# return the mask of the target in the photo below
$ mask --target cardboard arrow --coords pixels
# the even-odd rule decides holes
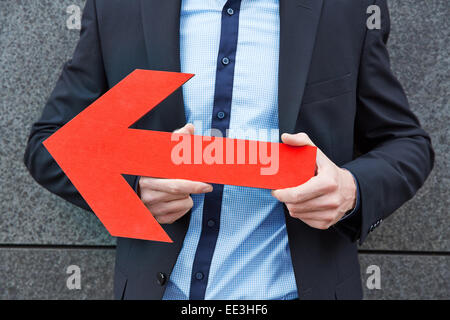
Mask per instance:
[[[216,137],[210,138],[128,128],[181,86],[194,75],[189,74],[143,70],[136,70],[79,114],[45,141],[44,145],[55,160],[112,236],[167,242],[171,240],[121,174],[162,178],[183,179],[212,183],[272,189],[277,189],[297,186],[307,181],[314,175],[316,152],[316,147],[291,147],[283,144],[262,142],[257,143],[257,150],[277,150],[277,171],[273,174],[262,174],[268,163],[262,159],[250,162],[255,145],[248,141]],[[210,146],[214,143],[216,147],[222,144],[225,148],[223,162],[219,159]],[[208,149],[214,161],[201,157]],[[174,152],[183,145],[188,147],[180,153]],[[244,154],[244,163],[238,158]],[[179,158],[188,160],[180,164]],[[193,160],[188,162],[190,152]]]

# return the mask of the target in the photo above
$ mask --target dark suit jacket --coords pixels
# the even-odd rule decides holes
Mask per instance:
[[[364,241],[366,237],[380,222],[413,196],[422,185],[433,165],[433,153],[429,136],[422,130],[418,121],[409,108],[405,94],[391,71],[386,46],[390,27],[386,0],[280,0],[281,41],[279,69],[279,126],[282,133],[306,132],[321,150],[338,165],[347,168],[356,176],[360,187],[361,209],[358,214],[325,231],[314,229],[286,214],[286,221],[291,253],[300,299],[358,299],[363,297],[357,253],[357,240]],[[40,120],[34,124],[26,151],[25,162],[34,178],[47,189],[80,207],[90,209],[43,146],[42,142],[105,92],[137,68],[180,72],[179,30],[180,0],[134,0],[130,1],[110,0],[88,0],[82,21],[81,37],[72,59],[65,66]],[[190,218],[189,214],[175,223],[163,227],[173,240],[173,244],[119,238],[116,252],[115,297],[130,299],[162,299],[166,283],[182,246]],[[135,128],[158,130],[170,132],[185,125],[182,91],[178,90],[150,114],[136,123]],[[375,3],[382,8],[382,30],[368,30],[366,26],[366,7]],[[128,176],[127,181],[134,187],[137,178]]]

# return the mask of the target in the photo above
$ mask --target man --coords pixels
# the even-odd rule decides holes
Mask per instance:
[[[430,140],[410,110],[404,92],[392,73],[386,48],[390,26],[386,0],[178,0],[156,1],[87,0],[80,39],[72,60],[66,64],[41,118],[33,127],[24,161],[34,178],[48,189],[80,207],[90,209],[42,145],[43,141],[136,68],[194,73],[195,77],[152,112],[137,123],[136,128],[187,133],[207,134],[210,128],[226,133],[228,129],[279,129],[282,142],[294,146],[315,145],[319,148],[316,176],[301,186],[283,190],[266,190],[146,177],[125,177],[174,242],[170,244],[119,238],[116,252],[115,295],[116,299],[361,299],[362,291],[356,241],[362,242],[383,220],[413,196],[425,180],[433,166],[433,153]],[[374,4],[381,10],[381,28],[366,28],[367,8]]]

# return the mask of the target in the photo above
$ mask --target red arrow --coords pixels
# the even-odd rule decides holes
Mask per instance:
[[[131,129],[128,128],[190,79],[194,75],[188,74],[141,70],[136,70],[83,111],[44,142],[46,148],[110,233],[113,236],[168,242],[172,241],[126,181],[121,174],[164,178],[185,179],[212,183],[272,189],[286,188],[302,184],[314,176],[316,148],[312,147],[295,148],[276,143],[258,143],[258,147],[279,147],[279,171],[272,175],[261,175],[261,169],[267,167],[267,163],[243,164],[230,164],[226,161],[222,164],[203,164],[174,163],[172,153],[174,149],[180,142],[172,141],[173,133]],[[251,148],[249,141],[222,138],[212,138],[210,142],[202,142],[204,137],[198,136],[177,135],[181,141],[190,143],[192,154],[199,151],[203,153],[210,143],[221,143],[225,146],[234,146],[226,149],[227,156],[233,151],[231,159],[237,160],[239,142],[245,144],[245,152],[248,157]]]

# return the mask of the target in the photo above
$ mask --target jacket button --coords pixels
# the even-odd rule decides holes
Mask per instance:
[[[159,272],[158,272],[156,276],[157,280],[157,282],[160,286],[164,286],[164,285],[166,282],[167,281],[167,277],[165,273]]]

